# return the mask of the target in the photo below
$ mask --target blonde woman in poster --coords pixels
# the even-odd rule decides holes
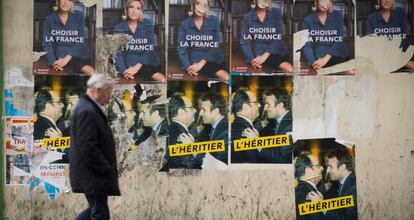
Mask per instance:
[[[85,20],[83,14],[78,11],[74,11],[74,0],[57,0],[56,3],[57,7],[56,11],[46,17],[44,25],[43,40],[42,44],[43,50],[47,52],[48,65],[57,71],[62,71],[67,68],[71,70],[75,73],[79,73],[81,72],[90,75],[95,71],[90,62],[90,53],[85,43],[86,38],[85,35]]]
[[[182,68],[190,75],[199,75],[197,74],[207,75],[211,78],[217,78],[225,80],[229,80],[229,75],[226,69],[224,56],[220,48],[221,38],[220,24],[217,17],[209,14],[209,9],[210,5],[209,0],[193,0],[191,6],[190,16],[181,22],[179,30],[178,41],[178,53]]]
[[[148,19],[144,19],[144,5],[142,0],[128,0],[125,6],[125,10],[124,21],[115,26],[114,33],[120,33],[132,36],[130,40],[123,51],[119,51],[115,56],[115,64],[119,75],[127,79],[133,79],[138,77],[149,78],[155,81],[161,82],[165,82],[166,80],[165,76],[161,73],[161,64],[159,56],[156,52],[157,40],[154,29],[153,23]]]
[[[307,29],[309,32],[309,41],[304,45],[303,52],[305,56],[307,65],[313,69],[318,70],[348,61],[350,58],[350,54],[345,43],[345,38],[346,38],[343,14],[339,11],[333,9],[333,0],[315,0],[315,5],[313,13],[305,17],[303,29]]]
[[[407,16],[404,10],[400,8],[395,7],[395,0],[378,0],[376,7],[378,9],[368,17],[367,28],[367,34],[372,34],[380,36],[386,36],[391,39],[395,36],[401,36],[402,39],[401,46],[402,51],[406,51],[406,50],[410,44],[408,36],[408,25]],[[409,62],[405,66],[410,72],[414,72],[414,55]]]
[[[288,50],[283,40],[284,32],[284,27],[281,10],[272,7],[270,0],[254,0],[252,4],[253,9],[244,15],[241,33],[241,47],[247,63],[248,63],[255,68],[261,68],[266,65],[274,70],[282,70],[283,72],[292,73],[293,68],[289,60],[289,55]]]

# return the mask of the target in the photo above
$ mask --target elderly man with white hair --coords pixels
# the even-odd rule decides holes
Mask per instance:
[[[71,137],[70,156],[69,160],[70,166],[70,181],[73,192],[78,193],[84,193],[88,202],[89,207],[79,215],[77,219],[109,219],[110,217],[107,201],[107,196],[119,196],[120,192],[118,184],[118,173],[116,160],[115,145],[111,129],[107,123],[107,119],[103,111],[103,105],[107,104],[110,99],[115,80],[103,74],[93,74],[87,83],[87,90],[86,95],[80,98],[72,114],[70,133]]]

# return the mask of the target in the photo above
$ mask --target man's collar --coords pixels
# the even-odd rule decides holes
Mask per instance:
[[[277,118],[277,122],[280,123],[283,118],[289,111],[286,111],[286,112]]]
[[[188,127],[186,125],[179,121],[172,119],[172,121],[180,125],[184,128],[185,128],[186,131],[189,132]]]
[[[212,128],[215,129],[220,122],[220,121],[224,119],[224,116],[220,117],[222,118],[218,118],[220,119],[218,120],[213,124],[212,123]]]
[[[104,113],[104,109],[102,105],[93,98],[90,96],[86,94],[89,98],[90,99],[100,108],[103,113]]]
[[[342,186],[344,184],[346,180],[350,175],[352,172],[351,170],[348,174],[339,181],[341,184]]]
[[[41,114],[39,115],[47,119],[55,126],[56,126],[56,125],[55,121],[51,118],[45,115]]]
[[[300,180],[305,182],[309,184],[316,190],[317,190],[317,188],[315,184],[307,180],[301,179]]]
[[[154,132],[158,132],[156,131],[159,130],[164,119],[162,117],[161,120],[153,126],[152,125],[152,129]]]
[[[253,125],[253,124],[251,120],[244,116],[239,114],[235,114],[239,117],[242,118],[248,122],[252,127]]]

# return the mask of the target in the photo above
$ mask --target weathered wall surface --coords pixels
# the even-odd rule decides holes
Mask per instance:
[[[385,69],[387,58],[379,61],[357,56],[358,68],[357,76],[295,77],[293,102],[294,120],[294,134],[296,138],[335,137],[356,143],[356,167],[358,190],[358,203],[360,219],[411,219],[414,214],[414,176],[412,170],[414,166],[414,95],[414,74],[391,74],[379,73],[378,70]],[[131,170],[125,172],[119,179],[123,196],[110,199],[111,216],[115,219],[295,219],[294,204],[293,167],[286,167],[277,169],[255,170],[206,171],[198,176],[169,176],[164,173],[158,173],[153,169],[138,164]],[[30,196],[27,187],[5,187],[4,194],[5,205],[4,210],[5,219],[72,219],[87,206],[83,195],[68,193],[61,194],[53,201],[48,199],[46,194],[38,189]],[[32,21],[33,2],[24,0],[5,0],[3,9],[4,59],[5,71],[13,67],[20,67],[26,78],[31,79]],[[14,95],[19,97],[17,107],[31,111],[33,93],[27,88]],[[367,50],[360,43],[356,51]]]

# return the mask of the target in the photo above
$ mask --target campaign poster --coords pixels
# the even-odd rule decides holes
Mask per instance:
[[[231,15],[232,30],[231,34],[232,40],[232,53],[231,72],[266,73],[276,73],[284,75],[293,74],[293,37],[291,25],[291,1],[283,0],[254,0],[250,1],[240,0],[232,0]]]
[[[115,1],[103,0],[103,37],[99,39],[99,72],[104,72],[116,78],[122,82],[135,83],[162,82],[166,81],[165,39],[166,35],[165,28],[165,6],[164,1],[159,0],[149,1]]]
[[[226,166],[228,162],[228,99],[229,97],[228,84],[224,82],[212,81],[168,81],[168,99],[169,135],[168,142],[166,146],[166,153],[163,166],[160,171],[172,171],[178,169],[196,170],[207,169],[220,169]]]
[[[168,105],[166,84],[157,83],[155,84],[119,84],[115,87],[110,101],[106,109],[106,115],[114,134],[117,156],[121,162],[120,167],[120,171],[134,167],[136,163],[158,170],[162,163],[165,152],[165,146],[167,142],[169,122],[168,117]]]
[[[211,79],[225,81],[229,79],[230,44],[230,27],[228,15],[230,0],[169,0],[169,10],[168,45],[168,71],[167,76],[168,80],[207,80]]]
[[[97,8],[96,4],[86,5],[82,0],[74,0],[70,1],[66,0],[47,1],[43,0],[34,0],[33,29],[33,74],[38,75],[90,75],[95,72],[95,48],[96,26],[96,20]]]
[[[234,75],[231,81],[231,140],[232,144],[231,149],[231,164],[238,164],[244,163],[255,164],[290,164],[292,161],[292,149],[291,144],[292,123],[291,94],[293,90],[293,85],[292,76],[260,75],[262,76],[242,75]]]
[[[58,76],[36,75],[35,80],[34,105],[34,112],[35,118],[33,135],[34,143],[33,150],[49,157],[48,162],[63,163],[68,163],[69,156],[70,136],[70,125],[71,113],[82,95],[86,92],[86,80],[89,78],[85,76]],[[39,162],[43,160],[42,158]]]
[[[22,152],[29,152],[32,146],[33,142],[33,137],[34,121],[33,117],[5,117],[5,151]]]
[[[9,186],[18,185],[27,185],[27,180],[30,175],[31,171],[30,166],[30,159],[29,154],[32,148],[33,144],[33,132],[34,122],[33,117],[15,117],[6,117],[4,121],[5,121],[4,132],[5,130],[5,145],[4,143],[5,149],[4,148],[5,156],[5,184]]]
[[[413,2],[408,0],[378,0],[374,1],[368,0],[358,0],[356,4],[357,8],[357,34],[361,37],[369,37],[370,43],[369,47],[377,49],[371,51],[373,59],[378,59],[383,60],[387,54],[387,58],[395,59],[399,65],[391,66],[392,72],[414,72],[414,57],[413,52],[408,50],[409,46],[414,44],[413,28],[414,28],[413,6]]]
[[[355,15],[355,8],[354,1],[342,0],[335,1],[331,0],[316,0],[314,1],[295,1],[293,6],[292,21],[292,30],[294,34],[294,71],[301,75],[313,75],[342,74],[351,75],[355,74],[356,65],[354,60],[355,56],[355,35],[354,31]]]
[[[334,220],[338,219],[351,219],[358,220],[357,193],[355,163],[355,148],[354,144],[333,138],[323,138],[321,139],[309,139],[296,141],[294,145],[294,166],[295,188],[295,201],[296,219],[330,219]]]

